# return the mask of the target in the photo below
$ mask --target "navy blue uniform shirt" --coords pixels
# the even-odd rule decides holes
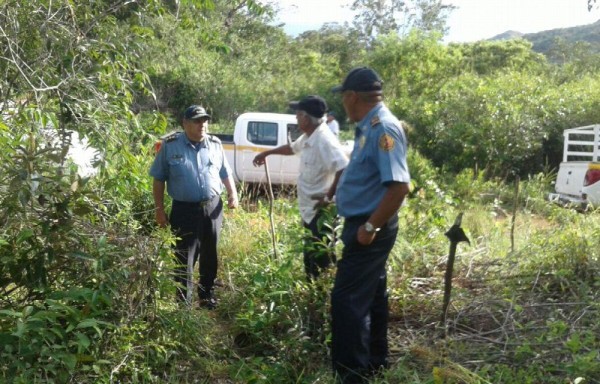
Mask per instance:
[[[219,139],[209,135],[201,142],[194,144],[187,137],[184,132],[178,132],[166,138],[162,143],[149,172],[151,176],[160,181],[165,181],[167,185],[167,192],[173,200],[188,202],[198,202],[208,200],[221,194],[223,187],[222,180],[231,176],[231,170],[225,157],[222,145]]]
[[[393,182],[410,183],[410,176],[406,160],[407,148],[407,141],[401,124],[383,103],[378,103],[357,125],[355,135],[355,142],[350,162],[342,175],[337,188],[336,201],[338,212],[342,217],[347,217],[371,215],[380,203],[386,191],[386,183]]]

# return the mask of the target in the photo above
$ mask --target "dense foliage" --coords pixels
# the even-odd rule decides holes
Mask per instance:
[[[141,0],[74,2],[69,0],[0,1],[0,368],[0,382],[242,382],[329,382],[327,300],[331,277],[312,285],[304,283],[299,258],[301,233],[293,196],[276,200],[278,258],[273,258],[265,199],[242,194],[243,209],[227,213],[221,252],[222,305],[215,314],[176,306],[173,300],[171,234],[155,228],[148,173],[154,139],[177,126],[179,112],[192,102],[205,105],[214,117],[213,128],[229,130],[238,114],[245,111],[285,112],[289,101],[310,94],[322,94],[344,122],[340,100],[328,91],[353,66],[370,65],[385,79],[386,104],[409,126],[414,191],[402,214],[403,230],[390,261],[394,365],[384,378],[390,382],[557,383],[600,377],[598,306],[599,257],[596,242],[600,227],[595,211],[583,215],[549,206],[543,199],[560,158],[562,129],[600,121],[598,58],[579,46],[566,43],[550,59],[534,52],[526,40],[442,45],[445,11],[438,0],[409,2],[419,9],[409,31],[392,19],[374,36],[348,26],[328,25],[292,39],[271,23],[274,8],[254,0]],[[459,211],[465,212],[464,224],[473,243],[457,268],[457,288],[446,339],[439,339],[435,327],[447,241],[443,235]],[[70,150],[78,135],[97,150],[94,175],[85,174],[73,162]],[[513,182],[518,175],[523,181],[520,194],[498,180]],[[376,2],[356,1],[367,19]]]

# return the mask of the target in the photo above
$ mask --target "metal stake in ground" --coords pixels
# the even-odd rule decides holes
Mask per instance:
[[[457,217],[454,224],[445,234],[450,241],[450,247],[448,259],[445,276],[444,293],[442,314],[440,324],[440,326],[445,327],[447,312],[450,301],[452,282],[453,270],[457,245],[460,241],[465,241],[470,244],[469,240],[461,227],[463,213],[461,212]]]

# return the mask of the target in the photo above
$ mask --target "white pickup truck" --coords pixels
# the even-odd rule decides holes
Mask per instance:
[[[233,135],[213,134],[221,139],[227,159],[233,171],[236,181],[248,183],[263,183],[267,181],[266,174],[264,167],[254,167],[253,162],[254,157],[260,152],[283,145],[295,140],[302,134],[297,125],[296,116],[291,114],[263,113],[252,112],[240,114],[236,121]],[[267,158],[270,180],[272,184],[295,185],[298,176],[300,160],[299,156],[288,156],[272,155]],[[342,143],[347,154],[350,154],[353,148],[353,141]]]
[[[563,159],[559,168],[555,185],[555,193],[548,194],[551,201],[585,208],[590,204],[596,206],[600,205],[600,125],[592,125],[564,130],[564,140]]]

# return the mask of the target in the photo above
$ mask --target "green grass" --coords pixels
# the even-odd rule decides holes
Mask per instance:
[[[564,384],[585,377],[584,383],[597,383],[600,376],[600,323],[599,319],[600,219],[596,212],[579,213],[546,204],[540,195],[539,179],[523,182],[515,218],[512,186],[482,182],[477,193],[466,188],[441,187],[446,191],[466,191],[450,193],[427,189],[411,198],[400,214],[400,234],[388,264],[390,299],[390,354],[392,365],[375,383],[519,383]],[[75,341],[80,351],[71,348],[75,359],[50,366],[45,359],[20,364],[15,348],[20,340],[50,340],[28,316],[0,313],[0,335],[13,334],[0,352],[10,368],[0,369],[0,382],[196,383],[334,383],[330,368],[329,294],[334,276],[333,269],[315,284],[306,283],[302,260],[302,229],[294,197],[283,194],[274,202],[275,252],[273,248],[268,200],[246,198],[239,210],[226,210],[221,243],[219,308],[212,312],[175,305],[170,273],[169,234],[161,230],[130,249],[123,238],[121,246],[111,243],[119,257],[107,271],[96,265],[96,276],[107,284],[96,289],[111,294],[112,301],[90,312],[112,326],[95,323],[83,337],[74,329],[62,348],[59,341],[43,356],[60,356]],[[445,328],[440,326],[444,275],[449,242],[445,234],[460,211],[464,213],[462,225],[471,243],[459,243],[454,273],[452,297]],[[78,307],[80,312],[70,312],[62,305],[59,313],[39,312],[58,324],[68,320],[81,327],[81,319],[91,315],[77,300],[64,304]],[[472,183],[466,177],[458,183]]]
[[[443,215],[432,215],[415,210],[428,202],[411,201],[401,214],[401,234],[389,262],[391,301],[390,341],[393,366],[379,381],[394,383],[566,383],[582,376],[590,383],[600,376],[598,355],[597,288],[598,254],[594,249],[594,237],[600,227],[600,222],[594,214],[583,215],[563,210],[552,215],[539,214],[521,207],[514,222],[514,250],[511,250],[510,234],[513,223],[508,205],[496,201],[489,204],[474,203],[464,214],[463,226],[472,244],[460,243],[455,267],[452,302],[445,332],[439,328],[444,270],[449,243],[444,234],[459,211],[448,206]],[[226,227],[232,237],[224,240],[222,246],[224,265],[221,272],[227,284],[223,291],[221,308],[217,311],[217,321],[225,323],[223,338],[233,337],[232,349],[235,353],[230,372],[232,382],[262,382],[333,383],[329,368],[328,294],[333,276],[326,276],[316,287],[305,284],[303,275],[297,211],[285,201],[277,201],[275,206],[278,259],[273,257],[266,205],[259,205],[255,212],[239,211],[228,213]],[[240,231],[243,222],[253,231]]]

